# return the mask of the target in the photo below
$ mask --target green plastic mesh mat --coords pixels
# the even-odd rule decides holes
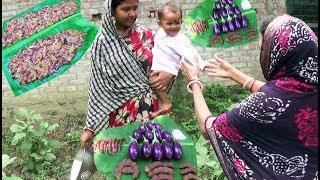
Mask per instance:
[[[95,37],[98,32],[98,26],[91,22],[86,20],[80,13],[79,9],[72,15],[55,23],[48,27],[43,29],[36,33],[31,36],[14,43],[2,49],[2,70],[12,91],[15,96],[18,96],[39,86],[51,80],[67,71],[68,69],[79,61],[86,52],[93,42]],[[38,79],[28,83],[29,84],[22,85],[17,79],[13,77],[10,71],[8,66],[13,56],[25,49],[28,48],[40,40],[43,40],[49,37],[65,31],[68,30],[77,30],[82,32],[85,36],[84,42],[77,48],[75,54],[68,64],[65,64],[61,66],[54,72],[42,79]],[[62,0],[47,0],[32,7],[3,22],[2,26],[3,30],[11,19],[16,17],[20,17],[24,16],[27,12],[34,11],[41,9],[41,8],[62,2]],[[78,7],[80,7],[80,2],[81,1],[77,0]]]
[[[130,137],[135,129],[142,123],[140,122],[136,122],[124,126],[118,127],[110,128],[100,133],[94,138],[94,142],[101,140],[104,140],[108,138],[125,139],[121,146],[120,151],[112,155],[105,151],[99,152],[99,151],[94,153],[94,162],[96,166],[98,172],[103,175],[107,179],[115,179],[114,172],[117,167],[121,161],[128,158],[128,147],[130,143]],[[172,119],[165,115],[155,117],[154,122],[161,124],[164,130],[171,133],[175,129],[180,130],[186,138],[183,140],[179,140],[179,142],[182,146],[183,150],[183,157],[179,160],[166,160],[165,162],[173,162],[174,179],[183,179],[180,173],[179,166],[183,163],[192,163],[197,169],[196,154],[195,145],[193,141],[189,135],[185,133],[177,123]],[[139,168],[140,172],[138,179],[144,180],[149,178],[145,172],[145,167],[149,165],[153,161],[149,160],[145,160],[139,159],[136,161]],[[132,179],[132,175],[128,174],[122,174],[121,179],[124,180],[128,179],[128,180]],[[139,143],[139,148],[141,145]]]
[[[18,14],[7,19],[2,23],[2,38],[9,22],[14,19],[19,18],[25,17],[28,13],[37,12],[38,12],[43,9],[48,7],[52,7],[61,3],[65,2],[69,2],[69,1],[59,0],[46,0],[33,6],[19,13]],[[70,0],[70,3],[72,1],[76,3],[77,7],[76,11],[73,13],[76,14],[80,13],[80,11],[81,4],[80,0]],[[12,44],[5,47],[2,46],[2,50],[8,49],[9,47],[13,46],[16,42]],[[23,40],[27,38],[23,38],[18,41],[18,42]],[[42,29],[43,30],[46,28]]]
[[[248,0],[231,0],[232,5],[224,4],[220,2],[226,2],[226,0],[206,0],[194,9],[190,11],[184,19],[184,26],[186,30],[186,34],[189,38],[192,44],[196,46],[210,47],[219,48],[225,48],[237,46],[252,42],[258,39],[257,23],[256,16],[256,11],[252,7]],[[222,32],[221,24],[232,20],[233,27],[235,25],[233,19],[238,19],[237,21],[241,23],[242,15],[247,16],[247,26],[244,26],[229,32]],[[215,3],[220,3],[221,7],[226,8],[227,16],[223,18],[221,9],[218,10],[215,5]],[[216,35],[214,28],[214,24],[219,24],[220,28],[220,34]],[[232,7],[237,7],[241,14],[237,15],[231,11]],[[213,13],[214,9],[217,13],[219,18],[214,19]]]

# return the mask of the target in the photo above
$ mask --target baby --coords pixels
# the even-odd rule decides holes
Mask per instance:
[[[153,58],[151,70],[158,70],[165,71],[177,76],[180,69],[180,60],[183,56],[191,65],[195,59],[198,58],[199,67],[202,71],[208,62],[202,60],[199,54],[196,50],[191,44],[188,38],[181,32],[182,16],[182,12],[180,8],[175,5],[166,2],[158,12],[158,24],[160,28],[157,32],[154,39],[154,46],[152,50]],[[159,114],[163,114],[168,113],[171,109],[171,104],[167,97],[167,93],[163,91],[155,91],[159,98],[159,110],[151,114],[152,117]],[[153,81],[156,77],[151,75],[150,80]]]

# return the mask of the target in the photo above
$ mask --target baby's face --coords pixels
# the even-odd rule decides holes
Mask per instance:
[[[163,28],[167,35],[172,36],[174,36],[180,31],[182,22],[181,16],[179,12],[175,13],[171,12],[167,10],[166,9],[163,13],[163,17],[159,20],[158,25]]]

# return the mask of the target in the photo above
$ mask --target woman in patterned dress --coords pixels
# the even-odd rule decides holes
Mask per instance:
[[[157,110],[157,97],[150,87],[163,90],[167,88],[173,77],[170,73],[159,71],[150,74],[150,70],[152,62],[152,52],[154,32],[135,23],[138,15],[138,0],[105,0],[106,11],[102,23],[100,31],[91,49],[92,57],[88,107],[88,113],[84,130],[80,141],[82,147],[88,146],[94,135],[110,127],[121,126],[133,122],[137,119],[144,121],[150,120],[149,113]],[[111,145],[106,147],[116,151],[120,145],[113,141],[109,141]],[[149,84],[149,75],[158,74],[158,78]]]
[[[209,139],[212,145],[228,179],[310,179],[318,179],[318,87],[318,39],[312,30],[301,20],[285,14],[274,19],[262,25],[259,43],[261,49],[260,62],[263,74],[267,82],[261,82],[244,74],[222,59],[216,57],[207,69],[208,75],[229,78],[250,90],[252,94],[233,109],[216,117],[212,117],[201,92],[201,82],[193,81],[190,86],[193,92],[195,110],[202,135]],[[196,79],[199,72],[197,65],[191,66],[183,62],[182,71],[189,80]]]

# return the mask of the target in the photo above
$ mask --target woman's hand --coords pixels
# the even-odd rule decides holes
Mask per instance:
[[[152,76],[158,76],[154,78],[149,78],[153,80],[150,80],[149,83],[152,89],[160,91],[166,91],[168,87],[169,84],[174,77],[174,75],[170,73],[163,71],[154,71],[149,75]]]
[[[214,57],[215,58],[211,60],[210,64],[205,67],[204,71],[208,73],[209,77],[210,76],[225,78],[231,78],[232,73],[235,71],[235,68],[230,64],[226,61],[222,59],[215,55]]]
[[[88,147],[91,143],[92,139],[94,135],[95,134],[91,131],[86,129],[86,131],[85,129],[80,139],[80,146],[83,148]]]
[[[183,75],[185,75],[188,81],[190,81],[192,79],[198,79],[199,74],[200,70],[198,64],[198,59],[195,59],[193,66],[187,63],[184,59],[183,57],[181,60],[181,68]]]

